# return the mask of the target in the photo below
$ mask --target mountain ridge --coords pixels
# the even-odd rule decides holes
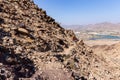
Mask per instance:
[[[110,30],[116,31],[120,30],[120,23],[115,23],[107,22],[103,22],[101,23],[92,24],[84,25],[67,25],[67,29],[71,29],[77,31],[81,30],[85,30],[98,31],[105,31],[103,30],[112,31]],[[62,26],[66,28],[66,25]]]
[[[77,39],[73,31],[71,30],[66,30],[59,25],[54,19],[47,15],[45,11],[35,5],[33,1],[29,0],[0,0],[0,65],[0,71],[2,71],[5,73],[0,72],[0,79],[5,80],[7,79],[12,80],[17,80],[21,79],[26,80],[28,77],[28,79],[37,80],[57,80],[55,79],[64,80],[62,79],[71,80],[82,79],[86,79],[89,71],[87,68],[92,59],[88,56],[92,56],[91,51],[85,44]],[[83,59],[80,57],[84,57],[86,59]],[[80,62],[79,58],[81,58]],[[66,76],[69,75],[68,77]]]

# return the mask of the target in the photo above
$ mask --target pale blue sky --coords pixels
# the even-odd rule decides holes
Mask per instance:
[[[81,24],[91,24],[105,22],[120,22],[120,0],[34,0],[35,3],[41,8],[42,8],[47,11],[47,14],[54,18],[58,22],[62,24],[72,25]]]

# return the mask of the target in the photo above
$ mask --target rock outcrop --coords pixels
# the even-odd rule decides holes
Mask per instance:
[[[46,11],[42,10],[43,9],[37,7],[31,0],[0,0],[0,80],[7,80],[5,79],[11,80],[15,80],[19,79],[26,80],[30,79],[33,80],[79,80],[85,80],[89,79],[91,62],[93,59],[94,55],[92,55],[92,51],[82,42],[84,41],[80,41],[76,38],[74,33],[70,30],[66,30],[59,25],[59,24],[55,22],[55,20],[46,14]],[[90,79],[93,80],[94,76]]]

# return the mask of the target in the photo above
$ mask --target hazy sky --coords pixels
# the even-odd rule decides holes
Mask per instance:
[[[47,11],[47,14],[54,18],[58,22],[62,24],[72,25],[79,24],[88,24],[92,23],[92,24],[96,23],[105,22],[120,22],[120,0],[34,0],[35,3],[41,8],[42,8]]]

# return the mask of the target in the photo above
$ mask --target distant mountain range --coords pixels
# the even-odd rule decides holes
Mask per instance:
[[[86,26],[82,25],[63,25],[61,26],[67,29],[72,29],[73,30],[78,29],[82,29]]]
[[[113,23],[105,22],[103,23],[92,24],[84,25],[63,25],[63,27],[67,29],[71,29],[77,31],[84,30],[97,31],[120,31],[120,23],[115,23],[117,24]]]

